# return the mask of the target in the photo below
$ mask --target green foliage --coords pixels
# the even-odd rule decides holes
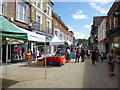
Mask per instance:
[[[87,41],[86,39],[77,39],[77,40],[79,44],[84,44],[86,47]]]

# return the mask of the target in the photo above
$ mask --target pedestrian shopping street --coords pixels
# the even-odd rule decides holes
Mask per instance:
[[[54,66],[48,66],[47,69],[47,79],[45,79],[45,70],[44,66],[37,66],[35,62],[33,63],[28,67],[27,67],[25,62],[8,65],[7,70],[7,74],[5,74],[5,70],[6,68],[4,64],[2,68],[3,75],[2,78],[2,84],[3,88],[118,88],[118,65],[119,64],[115,63],[115,68],[114,70],[115,76],[110,77],[108,74],[108,71],[107,64],[106,60],[97,62],[95,63],[97,64],[93,65],[92,66],[91,59],[86,58],[85,61],[86,62],[81,62],[75,63],[75,61],[73,58],[69,63],[65,63],[63,66],[60,67]]]

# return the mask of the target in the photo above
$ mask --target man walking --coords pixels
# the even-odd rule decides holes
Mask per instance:
[[[92,64],[95,65],[96,57],[96,52],[94,48],[92,51],[91,60],[92,58]]]
[[[83,48],[81,46],[81,62],[84,62],[84,58],[85,52]]]

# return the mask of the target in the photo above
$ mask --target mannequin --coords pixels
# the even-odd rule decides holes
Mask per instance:
[[[17,45],[15,45],[14,48],[14,54],[16,55],[13,57],[19,59],[19,49]]]
[[[22,48],[20,44],[19,47],[19,56],[22,60]]]

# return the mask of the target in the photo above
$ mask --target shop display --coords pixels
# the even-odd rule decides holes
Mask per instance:
[[[24,54],[24,46],[22,45],[12,45],[11,50],[11,54],[12,60],[14,60],[23,59],[25,55]]]

